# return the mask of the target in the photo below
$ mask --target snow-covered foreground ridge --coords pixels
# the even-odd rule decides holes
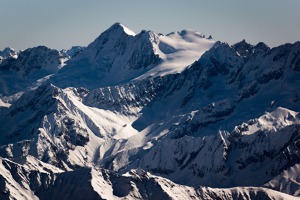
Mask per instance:
[[[200,33],[189,30],[163,35],[147,31],[136,34],[117,22],[86,48],[76,47],[70,50],[55,51],[41,46],[14,54],[12,49],[6,49],[6,56],[0,65],[0,125],[0,181],[1,199],[188,199],[291,199],[299,197],[300,185],[299,177],[300,153],[300,43],[287,44],[271,49],[263,43],[252,45],[242,41],[232,46],[221,42],[214,42]]]
[[[298,199],[298,198],[269,189],[253,187],[244,187],[224,189],[215,189],[207,187],[190,187],[176,184],[168,180],[151,174],[141,170],[132,170],[122,176],[104,169],[94,168],[82,168],[69,172],[55,172],[39,171],[25,165],[20,165],[14,162],[2,158],[0,159],[1,175],[1,185],[7,188],[0,194],[1,199],[5,199],[8,195],[13,199],[104,199],[108,199],[112,200],[117,199],[199,199],[262,199]],[[47,166],[43,163],[39,162],[39,166]]]

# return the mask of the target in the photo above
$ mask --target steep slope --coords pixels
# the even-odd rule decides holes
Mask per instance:
[[[63,90],[51,85],[44,85],[35,90],[25,93],[10,107],[2,111],[1,115],[6,117],[0,118],[0,123],[4,125],[0,127],[1,137],[1,143],[0,152],[3,157],[17,157],[30,155],[64,169],[73,168],[77,166],[91,166],[94,161],[102,158],[104,152],[98,153],[101,144],[107,143],[111,140],[115,140],[129,137],[137,132],[130,125],[137,117],[118,114],[113,112],[87,106],[82,103],[82,98],[86,97],[87,90],[82,89],[70,88]]]

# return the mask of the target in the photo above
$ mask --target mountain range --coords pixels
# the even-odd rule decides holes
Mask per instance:
[[[56,50],[40,46],[17,52],[9,47],[0,52],[0,199],[299,199],[300,192],[300,42],[271,48],[261,42],[255,45],[249,44],[244,40],[233,45],[218,41],[199,32],[187,29],[165,35],[143,30],[137,34],[117,22],[104,32],[86,47],[75,46],[68,50]]]

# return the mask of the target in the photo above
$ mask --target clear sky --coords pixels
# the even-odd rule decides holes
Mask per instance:
[[[19,50],[40,45],[43,45],[60,50],[64,48],[67,49],[74,45],[86,46],[115,22],[120,22],[127,27],[137,33],[144,29],[166,34],[173,31],[179,31],[183,29],[190,28],[208,35],[212,35],[214,39],[232,44],[243,39],[253,44],[262,41],[273,47],[288,42],[292,43],[300,39],[300,0],[193,0],[116,0],[0,0],[0,51],[8,46]]]

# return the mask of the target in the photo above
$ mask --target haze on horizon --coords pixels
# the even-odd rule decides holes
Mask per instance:
[[[71,0],[61,1],[57,0],[47,1],[30,0],[22,1],[14,1],[2,0],[0,10],[0,22],[1,26],[0,37],[0,51],[9,46],[17,50],[24,49],[40,45],[44,45],[50,48],[61,49],[67,49],[74,45],[86,46],[104,31],[116,22],[120,22],[127,27],[137,33],[144,29],[160,33],[166,34],[173,31],[179,31],[186,28],[190,28],[208,35],[212,35],[215,40],[219,40],[231,44],[241,41],[243,39],[250,43],[255,44],[261,41],[272,47],[285,43],[292,43],[300,40],[300,15],[299,11],[300,5],[300,1],[296,0],[267,0],[261,1],[257,0],[247,1],[230,0],[224,1],[209,1],[195,0],[183,1],[179,0],[151,1],[129,0],[131,1],[112,0],[108,1],[98,0],[83,1],[77,0],[69,1]]]

